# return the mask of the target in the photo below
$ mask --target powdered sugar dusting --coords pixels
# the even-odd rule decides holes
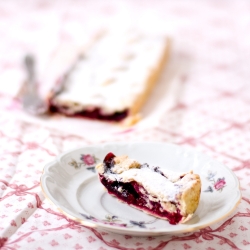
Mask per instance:
[[[136,32],[124,32],[126,33],[115,35],[110,34],[103,37],[89,49],[83,58],[79,60],[75,67],[70,73],[65,84],[65,90],[54,98],[57,104],[69,106],[68,112],[78,112],[84,109],[93,109],[93,107],[98,107],[102,109],[103,114],[109,114],[118,111],[123,111],[131,107],[137,97],[145,88],[150,73],[158,64],[161,59],[166,47],[167,39],[162,36],[154,36],[143,34]]]
[[[179,178],[184,174],[175,173],[171,171],[168,173],[168,171],[164,170],[164,173],[168,174],[171,177],[170,179],[160,173],[153,170],[154,169],[143,165],[140,169],[133,168],[123,172],[120,174],[115,174],[109,173],[103,175],[108,175],[108,178],[115,181],[130,182],[135,181],[144,187],[145,190],[153,197],[157,197],[158,200],[167,202],[168,201],[176,201],[181,192],[192,184],[190,182],[190,178]],[[185,177],[192,176],[188,172]],[[179,177],[177,181],[177,176]],[[174,182],[171,180],[174,179]]]

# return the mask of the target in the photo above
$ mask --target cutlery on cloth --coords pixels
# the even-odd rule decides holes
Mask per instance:
[[[33,115],[38,115],[43,114],[48,111],[48,106],[46,102],[39,96],[38,89],[38,85],[36,80],[35,65],[35,60],[34,56],[30,55],[26,55],[24,59],[24,63],[27,73],[27,80],[26,80],[21,99],[22,105],[24,110]]]

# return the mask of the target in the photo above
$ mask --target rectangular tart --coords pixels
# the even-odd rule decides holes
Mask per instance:
[[[99,176],[100,181],[110,194],[116,197],[117,199],[149,214],[159,218],[168,220],[170,224],[176,224],[183,223],[191,219],[199,204],[201,188],[201,181],[199,175],[195,174],[191,171],[187,173],[179,173],[156,167],[151,167],[147,164],[141,164],[138,162],[125,156],[116,157],[113,153],[108,153],[105,158],[104,161],[96,166]]]
[[[66,75],[62,82],[63,88],[59,91],[52,91],[49,100],[50,111],[53,112],[61,113],[67,116],[80,117],[85,117],[102,120],[113,121],[120,121],[128,117],[136,117],[152,90],[168,57],[169,45],[168,37],[152,35],[148,35],[133,31],[129,31],[121,34],[107,34],[96,40],[79,58],[75,64]]]

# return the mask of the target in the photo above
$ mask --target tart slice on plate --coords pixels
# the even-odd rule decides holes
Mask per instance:
[[[151,167],[146,163],[142,164],[125,156],[116,156],[112,153],[108,153],[105,158],[104,161],[96,166],[99,176],[100,181],[110,194],[114,196],[119,200],[142,211],[159,218],[168,220],[170,224],[176,225],[174,224],[184,223],[192,217],[199,204],[201,188],[201,181],[199,175],[195,174],[191,171],[186,173],[179,173],[162,169],[159,167]]]

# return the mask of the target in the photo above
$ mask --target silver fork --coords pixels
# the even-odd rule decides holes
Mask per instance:
[[[46,102],[39,96],[38,92],[38,88],[35,75],[35,60],[33,56],[31,55],[26,55],[24,59],[24,63],[26,68],[27,74],[27,80],[25,84],[24,91],[21,99],[22,101],[23,109],[29,113],[33,115],[38,115],[43,114],[48,111],[48,106]]]

